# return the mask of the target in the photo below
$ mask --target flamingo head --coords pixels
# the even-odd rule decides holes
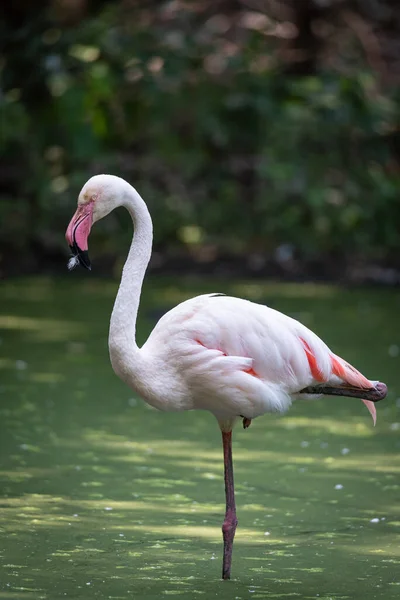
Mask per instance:
[[[98,175],[91,178],[86,182],[81,191],[78,198],[78,207],[68,226],[66,233],[66,239],[72,252],[72,256],[68,264],[68,268],[72,269],[78,264],[91,271],[91,265],[88,253],[88,239],[92,225],[97,221],[109,214],[115,207],[120,205],[123,195],[121,192],[125,182],[121,179],[115,176],[109,175]]]

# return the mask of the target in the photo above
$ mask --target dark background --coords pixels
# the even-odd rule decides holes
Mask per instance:
[[[66,254],[64,231],[73,212],[80,188],[91,175],[102,172],[118,174],[129,180],[147,201],[155,223],[155,251],[152,268],[172,273],[177,269],[220,274],[234,272],[295,278],[331,278],[349,281],[399,282],[400,260],[400,147],[399,124],[400,40],[400,3],[396,0],[238,0],[157,1],[3,0],[1,9],[0,274],[58,271],[63,268]],[[127,217],[116,212],[97,227],[90,244],[97,257],[97,272],[110,273],[120,267],[131,237],[131,225]]]

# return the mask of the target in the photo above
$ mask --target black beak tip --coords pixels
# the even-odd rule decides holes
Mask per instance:
[[[91,270],[91,265],[87,250],[81,251],[83,250],[78,249],[78,254],[77,254],[80,265],[85,268],[88,270]]]
[[[72,246],[69,246],[71,251],[73,255],[77,257],[81,266],[90,271],[91,271],[91,264],[87,250],[82,250],[78,247],[76,243]]]

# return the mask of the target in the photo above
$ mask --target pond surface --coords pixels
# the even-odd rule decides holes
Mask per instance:
[[[391,390],[387,400],[379,404],[376,428],[361,401],[339,398],[295,404],[286,417],[266,416],[255,420],[247,431],[238,426],[234,433],[234,455],[239,525],[235,541],[231,582],[220,581],[224,502],[222,453],[219,428],[211,415],[199,412],[161,413],[149,408],[115,377],[109,363],[107,344],[108,323],[117,283],[75,273],[66,279],[33,278],[2,283],[0,294],[0,505],[0,599],[19,600],[164,598],[240,600],[261,598],[276,599],[392,599],[400,597],[400,360],[399,291],[382,290],[347,291],[331,286],[240,283],[233,285],[148,278],[141,306],[139,337],[142,342],[157,319],[168,307],[198,292],[221,291],[263,302],[298,318],[324,338],[331,347],[373,379],[385,380]]]

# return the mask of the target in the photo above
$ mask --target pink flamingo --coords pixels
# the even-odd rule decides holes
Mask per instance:
[[[222,433],[226,505],[226,512],[222,528],[224,545],[222,579],[230,579],[233,542],[237,525],[232,458],[232,428],[239,417],[246,429],[254,418],[269,412],[284,413],[296,398],[314,398],[320,395],[335,395],[361,398],[376,421],[375,403],[386,396],[387,388],[383,383],[369,380],[344,360],[336,355],[309,329],[297,321],[273,309],[244,300],[219,294],[202,295],[181,303],[161,318],[142,347],[138,347],[135,340],[137,315],[142,285],[152,248],[152,221],[146,205],[136,190],[123,179],[109,175],[97,175],[88,180],[79,194],[77,210],[68,227],[66,237],[73,254],[68,268],[79,263],[87,269],[91,268],[88,253],[88,238],[92,224],[104,217],[117,207],[124,206],[133,219],[134,235],[111,317],[109,339],[110,358],[115,373],[147,402],[160,410],[177,411],[197,409],[210,411],[215,415]]]

